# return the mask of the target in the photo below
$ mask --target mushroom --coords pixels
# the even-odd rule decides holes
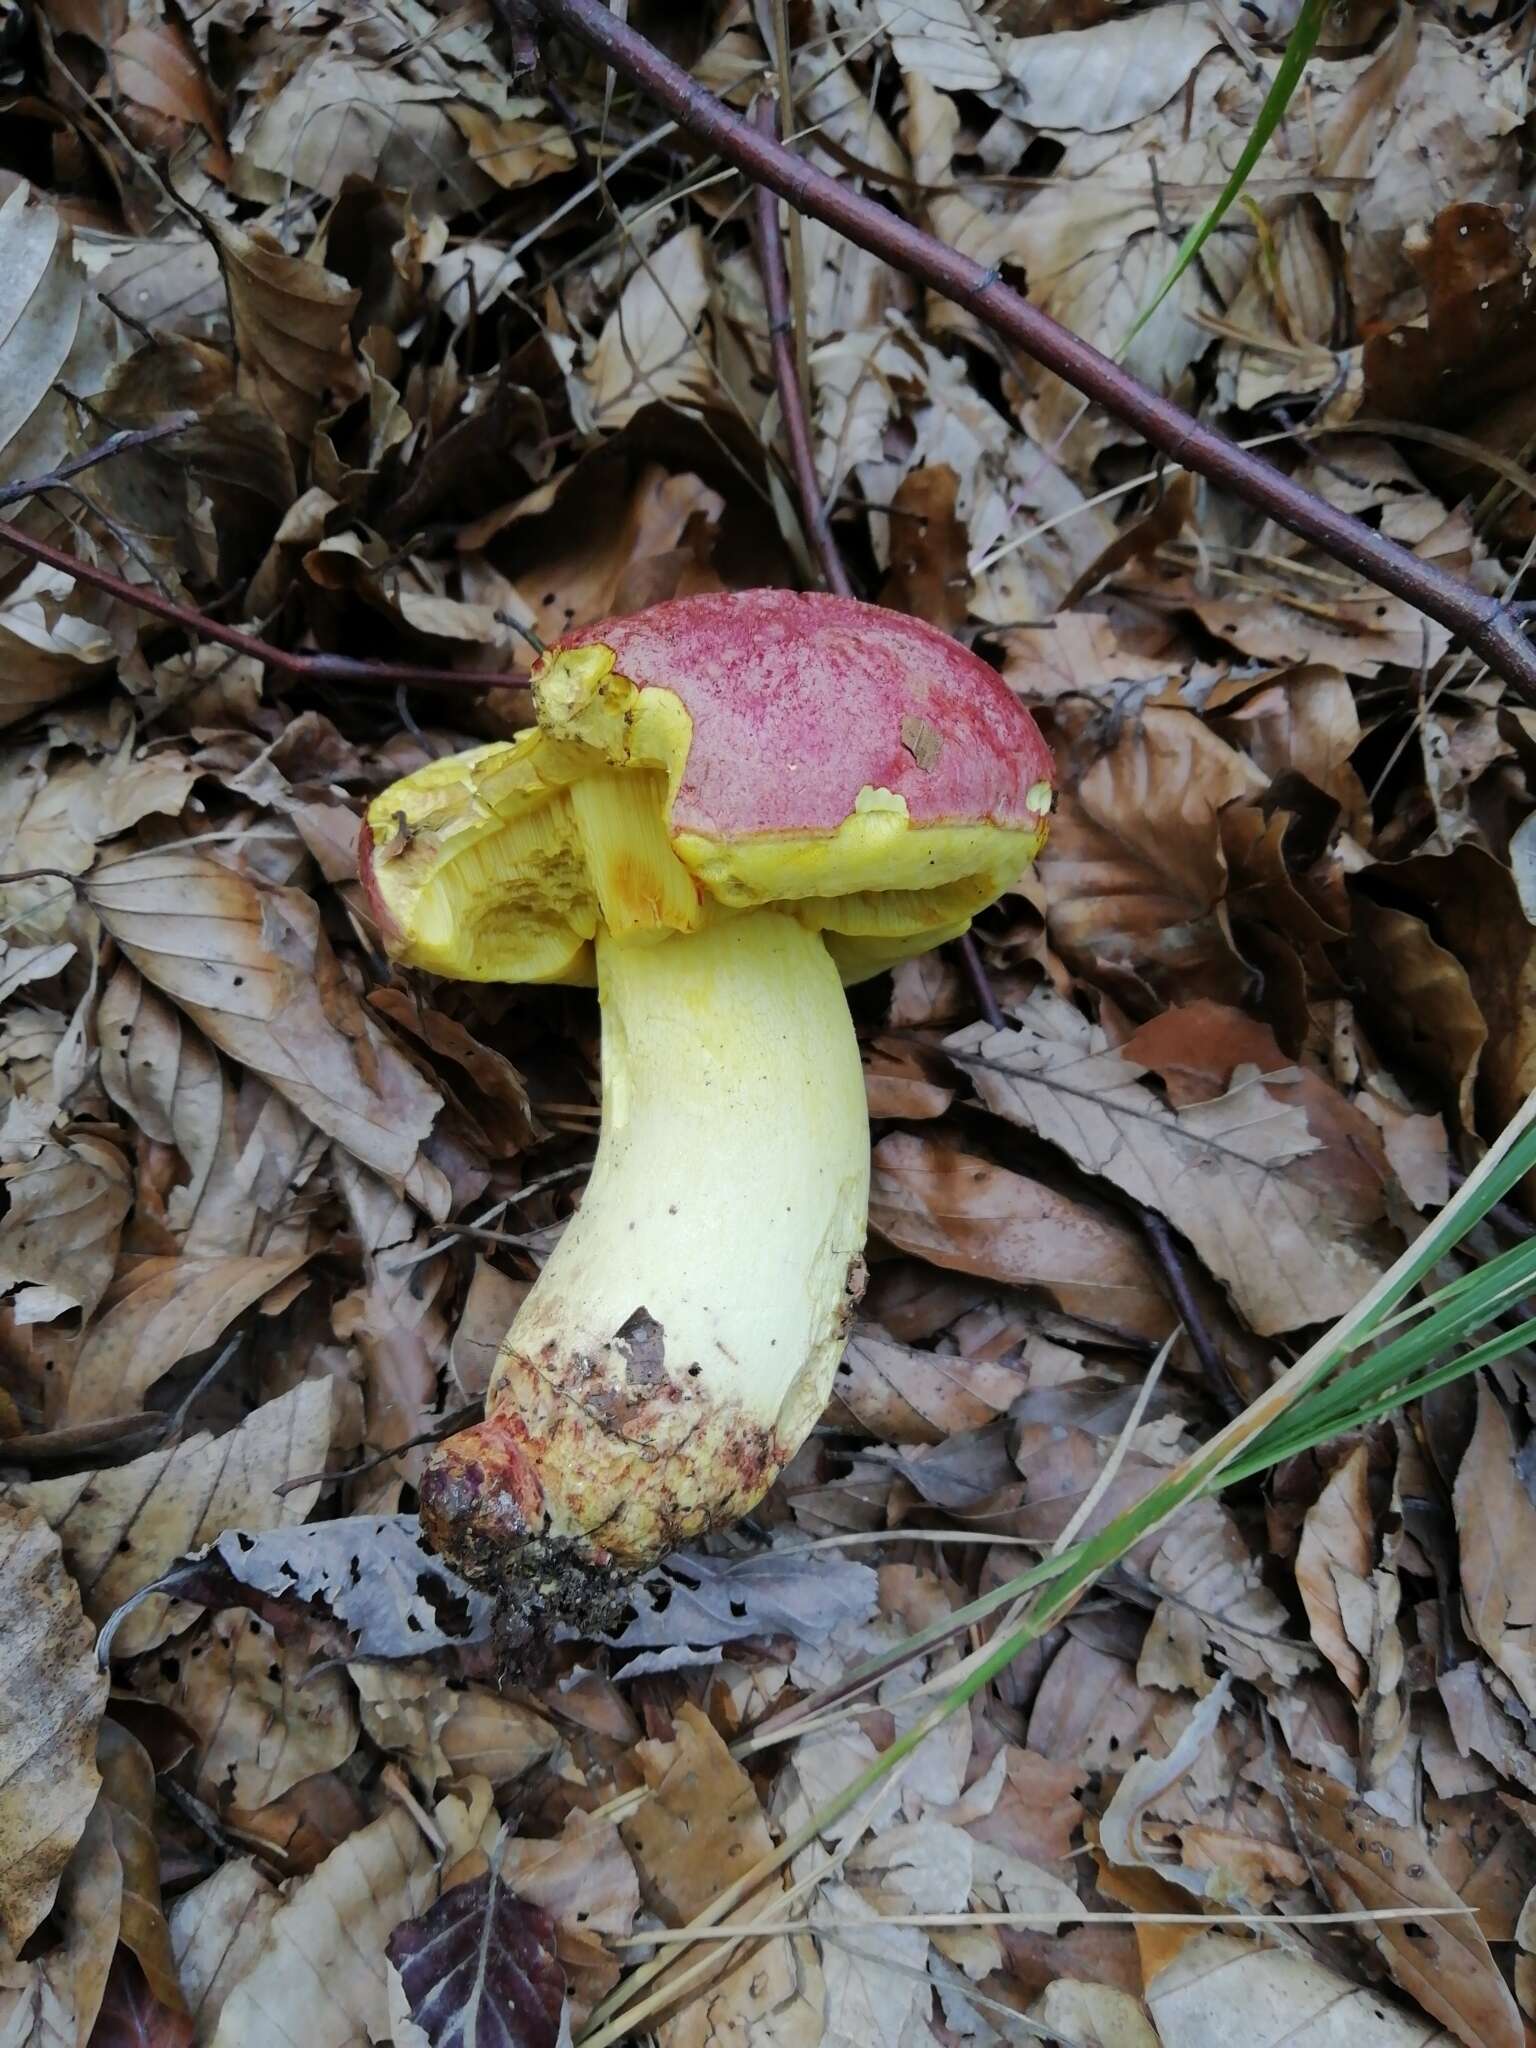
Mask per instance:
[[[585,1195],[506,1334],[488,1392],[486,1420],[436,1447],[421,1482],[422,1521],[433,1545],[469,1577],[569,1611],[596,1585],[749,1512],[812,1429],[825,1404],[863,1281],[870,1151],[860,1055],[842,987],[964,932],[972,916],[1016,881],[1044,840],[1051,804],[1051,757],[1032,719],[986,663],[918,620],[838,597],[758,590],[679,599],[566,636],[534,669],[535,729],[420,768],[371,803],[362,835],[361,874],[387,947],[401,962],[460,980],[597,983],[602,1019],[602,1135]]]

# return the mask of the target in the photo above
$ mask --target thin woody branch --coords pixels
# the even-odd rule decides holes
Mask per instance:
[[[776,194],[765,185],[759,185],[755,197],[755,230],[768,324],[770,347],[780,408],[805,533],[813,546],[827,589],[841,596],[854,596],[830,523],[816,474],[813,445],[806,414],[803,385],[796,357],[788,270]],[[760,132],[777,141],[777,120],[773,101],[766,95],[757,102],[756,119]]]
[[[1443,624],[1525,697],[1536,699],[1536,653],[1502,603],[1426,562],[1354,519],[1146,386],[1001,281],[997,274],[808,163],[740,117],[608,9],[601,0],[529,0],[546,23],[575,33],[618,73],[644,90],[690,132],[751,179],[971,312],[997,333],[1140,433],[1174,462],[1232,492],[1332,558]]]
[[[474,691],[527,688],[527,676],[476,673],[373,661],[326,653],[298,653],[284,649],[90,563],[38,539],[9,522],[0,520],[0,546],[56,569],[82,583],[105,592],[127,606],[182,628],[194,637],[227,647],[286,675],[309,682]],[[11,496],[26,496],[64,481],[64,472],[17,487]]]

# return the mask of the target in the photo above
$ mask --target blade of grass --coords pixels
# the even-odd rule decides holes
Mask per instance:
[[[1192,263],[1241,192],[1289,106],[1317,42],[1326,12],[1327,0],[1304,0],[1274,77],[1238,161],[1220,194],[1184,236],[1169,270],[1119,346],[1117,360],[1123,356]]]

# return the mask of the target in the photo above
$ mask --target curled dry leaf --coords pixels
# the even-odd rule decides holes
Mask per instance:
[[[143,1974],[152,2001],[174,2015],[185,2015],[185,2003],[179,1983],[170,1935],[161,1900],[160,1853],[155,1831],[156,1769],[141,1743],[110,1717],[102,1723],[98,1739],[98,1763],[101,1775],[101,1796],[122,1870],[122,1892],[119,1940],[131,1953]]]
[[[1128,1335],[1155,1340],[1168,1333],[1174,1321],[1155,1268],[1136,1234],[1106,1207],[1064,1195],[939,1140],[893,1132],[874,1148],[870,1211],[872,1226],[898,1247],[954,1270],[1045,1290],[1064,1311]]]
[[[1470,1633],[1514,1688],[1528,1712],[1536,1712],[1536,1588],[1527,1565],[1536,1544],[1536,1509],[1516,1470],[1512,1430],[1497,1395],[1485,1382],[1478,1387],[1476,1428],[1456,1475],[1453,1497],[1460,1553],[1463,1610]]]
[[[1364,1690],[1370,1642],[1369,1619],[1361,1607],[1373,1604],[1368,1585],[1374,1554],[1374,1524],[1368,1492],[1369,1450],[1360,1444],[1334,1472],[1304,1520],[1296,1561],[1297,1587],[1307,1611],[1312,1637],[1352,1697],[1358,1699]]]
[[[87,895],[103,924],[142,976],[174,1001],[224,1053],[261,1076],[319,1129],[336,1139],[365,1164],[439,1218],[447,1213],[448,1193],[442,1177],[420,1151],[442,1102],[353,995],[324,936],[313,900],[291,889],[263,888],[199,852],[156,849],[98,867],[87,884]]]
[[[274,2048],[347,2048],[388,2036],[388,1984],[385,1946],[395,1926],[423,1912],[437,1894],[437,1876],[432,1848],[412,1817],[397,1808],[348,1836],[298,1885],[268,1921],[262,1943],[248,1969],[223,2001],[210,2048],[249,2048],[257,2040]]]
[[[323,1469],[333,1429],[333,1383],[316,1379],[259,1408],[238,1427],[217,1438],[203,1433],[114,1469],[10,1487],[5,1495],[14,1506],[35,1511],[58,1533],[88,1616],[99,1623],[160,1576],[177,1557],[214,1533],[232,1526],[267,1528],[300,1524],[318,1499],[319,1483],[309,1476]],[[125,1656],[155,1646],[178,1626],[178,1609],[164,1597],[152,1594],[123,1618],[111,1642],[114,1655]],[[283,1495],[276,1491],[290,1479],[308,1482]]]
[[[78,1591],[66,1571],[59,1540],[39,1513],[0,1501],[0,1637],[6,1649],[0,1664],[0,1947],[14,1955],[48,1912],[61,1877],[97,1798],[96,1727],[106,1701],[108,1681],[97,1666]]]
[[[1038,867],[1048,898],[1053,941],[1070,963],[1084,972],[1121,967],[1146,977],[1168,999],[1198,996],[1237,1000],[1249,976],[1233,951],[1221,908],[1228,880],[1217,821],[1224,805],[1258,793],[1264,782],[1252,765],[1188,712],[1153,707],[1086,766],[1075,772],[1069,751],[1057,813]]]
[[[1302,1106],[1283,1100],[1265,1078],[1242,1079],[1216,1099],[1175,1106],[1142,1084],[1147,1067],[1110,1049],[1107,1035],[1063,998],[1041,990],[1019,1009],[1017,1029],[998,1032],[977,1024],[945,1041],[989,1108],[1057,1145],[1084,1171],[1105,1177],[1136,1199],[1162,1212],[1192,1242],[1256,1331],[1267,1334],[1333,1318],[1349,1309],[1389,1262],[1379,1223],[1384,1202],[1379,1180],[1359,1175],[1354,1157],[1343,1184]]]
[[[223,223],[214,231],[227,286],[238,359],[240,394],[262,409],[292,438],[307,444],[328,392],[352,393],[355,372],[348,339],[348,324],[360,294],[313,260],[290,257],[266,231]]]
[[[433,2048],[555,2048],[561,2029],[566,1977],[554,1955],[554,1925],[547,1912],[516,1899],[494,1865],[472,1881],[451,1886],[424,1914],[396,1925],[385,1950],[399,1976],[411,2017]]]

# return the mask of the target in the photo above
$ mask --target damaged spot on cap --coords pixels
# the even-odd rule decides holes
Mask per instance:
[[[935,769],[942,755],[944,743],[941,734],[924,718],[909,714],[901,719],[900,731],[902,744],[920,770],[929,774]]]
[[[1042,781],[1031,786],[1025,797],[1026,808],[1030,811],[1042,815],[1048,815],[1051,811],[1053,803],[1053,791],[1050,783]]]

